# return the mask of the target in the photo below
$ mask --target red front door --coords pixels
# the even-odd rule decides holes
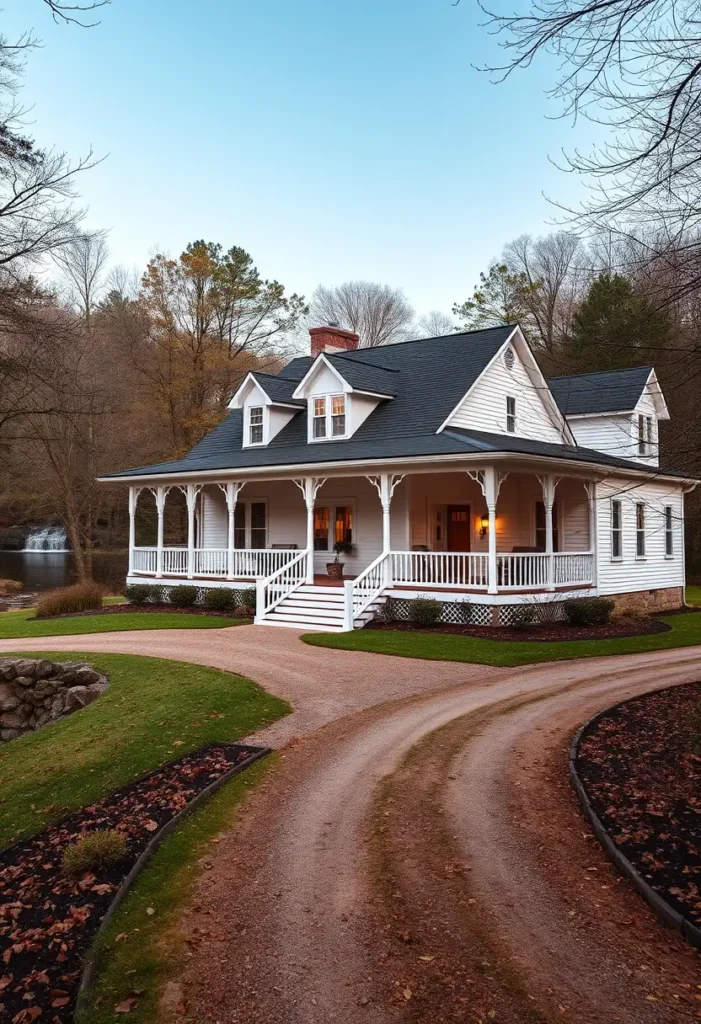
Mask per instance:
[[[469,552],[471,547],[470,528],[470,505],[448,505],[447,510],[447,550],[451,552]]]

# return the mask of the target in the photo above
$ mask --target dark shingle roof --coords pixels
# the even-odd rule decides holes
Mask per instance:
[[[281,403],[303,407],[305,404],[304,400],[293,399],[292,395],[297,385],[296,381],[282,378],[278,376],[255,371],[250,374],[260,385],[273,403]]]
[[[354,387],[370,389],[385,394],[390,383],[395,397],[380,404],[349,440],[308,444],[306,416],[296,415],[266,447],[242,448],[241,410],[234,410],[179,462],[141,468],[113,475],[153,474],[203,469],[226,469],[262,467],[295,463],[440,453],[444,450],[445,440],[436,432],[515,329],[512,325],[491,329],[349,352],[328,357]],[[290,362],[276,380],[299,383],[314,361],[312,357],[301,357]]]
[[[562,376],[549,379],[548,384],[555,399],[563,414],[567,416],[602,413],[631,412],[637,404],[652,370],[651,366],[644,366],[605,372],[599,372],[570,376]]]

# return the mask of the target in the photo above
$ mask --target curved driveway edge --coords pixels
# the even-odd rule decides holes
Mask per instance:
[[[608,856],[624,877],[628,879],[639,894],[664,923],[682,934],[692,946],[701,951],[701,929],[677,911],[653,888],[645,880],[630,860],[626,857],[615,843],[594,809],[576,767],[580,743],[589,730],[604,717],[636,697],[632,697],[616,703],[592,716],[576,732],[571,743],[569,753],[569,768],[570,778],[585,815],[592,827],[594,833]]]

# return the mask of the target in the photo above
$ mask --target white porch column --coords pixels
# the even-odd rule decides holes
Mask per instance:
[[[558,480],[551,473],[538,477],[542,485],[545,515],[545,539],[547,562],[547,588],[550,592],[555,590],[554,577],[554,553],[553,530],[553,509],[555,498],[555,491]]]
[[[195,568],[195,516],[197,497],[201,490],[201,485],[187,484],[183,489],[186,499],[188,518],[188,535],[187,546],[188,550],[187,563],[187,575],[188,579],[193,579]]]
[[[491,465],[484,470],[484,478],[483,491],[488,511],[488,594],[497,594],[498,590],[497,557],[496,515],[496,508],[499,486],[498,471]]]
[[[130,485],[129,490],[129,550],[128,573],[130,576],[133,572],[134,568],[135,528],[135,514],[140,489]]]
[[[228,516],[227,527],[227,579],[231,580],[235,578],[234,566],[235,550],[235,514],[239,494],[246,482],[230,481],[227,483],[218,485],[224,494],[226,500]]]
[[[326,482],[325,478],[306,477],[301,479],[295,479],[294,482],[303,493],[307,515],[306,545],[307,555],[307,565],[306,584],[313,584],[314,580],[314,508],[316,496],[321,486]]]
[[[588,503],[589,550],[592,556],[592,584],[594,587],[598,586],[598,548],[597,525],[597,511],[596,507],[597,497],[597,488],[596,481],[589,481],[584,484],[587,495]]]
[[[166,498],[169,488],[162,486],[157,486],[154,491],[155,496],[158,521],[157,532],[157,552],[156,577],[160,579],[163,575],[163,558],[164,536],[164,508]]]

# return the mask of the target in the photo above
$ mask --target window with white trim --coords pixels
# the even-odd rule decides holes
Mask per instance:
[[[674,552],[673,529],[673,506],[665,506],[664,512],[665,520],[665,557],[673,557]]]
[[[645,504],[640,502],[635,505],[636,521],[636,558],[645,558]]]
[[[347,436],[347,398],[345,393],[311,398],[311,440],[322,440],[332,438],[343,438]]]
[[[264,412],[263,407],[255,406],[257,407],[249,407],[249,445],[262,444],[264,439]]]
[[[516,429],[516,399],[512,396],[506,396],[506,426],[507,432],[514,433]]]
[[[614,499],[611,502],[611,559],[618,560],[622,559],[622,504],[620,500]]]
[[[327,436],[326,423],[326,413],[327,401],[324,396],[323,398],[313,398],[313,420],[312,435],[314,439],[322,439]]]
[[[639,414],[638,419],[638,455],[646,455],[645,430],[645,422],[644,424],[645,417],[641,414]]]

